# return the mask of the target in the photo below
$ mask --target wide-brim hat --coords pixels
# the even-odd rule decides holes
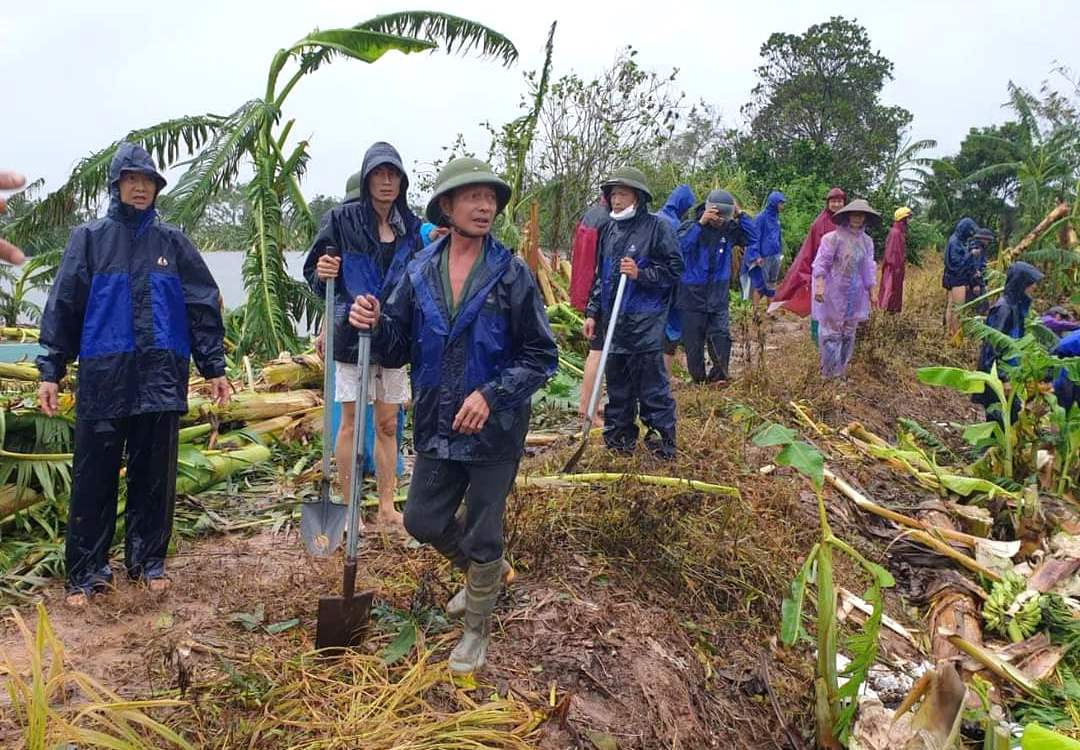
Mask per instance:
[[[835,224],[846,226],[850,215],[854,213],[863,213],[866,217],[866,222],[867,226],[878,226],[881,222],[881,218],[880,213],[873,209],[868,202],[862,199],[855,199],[834,213],[832,219]]]
[[[502,179],[496,175],[490,165],[481,160],[467,157],[458,157],[447,163],[436,178],[435,190],[426,207],[425,216],[429,222],[437,226],[446,226],[448,222],[439,204],[439,198],[450,193],[458,188],[470,185],[486,185],[492,187],[496,194],[497,214],[502,212],[510,201],[512,191],[509,185]]]

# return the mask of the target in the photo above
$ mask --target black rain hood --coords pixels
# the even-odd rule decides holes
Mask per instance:
[[[117,148],[110,165],[109,176],[110,180],[109,187],[111,197],[114,203],[119,203],[119,182],[124,172],[137,172],[147,175],[155,182],[156,188],[154,206],[158,196],[167,184],[166,179],[161,175],[149,154],[144,148],[129,142],[121,142]]]
[[[1030,301],[1025,291],[1027,287],[1042,280],[1044,274],[1029,263],[1021,261],[1012,264],[1007,271],[1004,289],[1004,297],[1012,304],[1019,304]]]

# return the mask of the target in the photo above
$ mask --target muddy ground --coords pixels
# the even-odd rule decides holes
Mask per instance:
[[[740,488],[740,500],[623,484],[567,492],[532,488],[515,493],[507,516],[508,549],[519,573],[497,610],[498,621],[483,684],[520,697],[547,717],[529,741],[541,748],[591,748],[607,734],[622,748],[772,747],[809,746],[812,731],[810,651],[804,647],[786,651],[775,646],[780,597],[817,533],[813,498],[798,478],[783,470],[763,477],[770,451],[754,448],[742,426],[726,415],[734,403],[747,405],[762,417],[796,426],[788,402],[801,401],[818,421],[837,429],[856,419],[878,434],[893,439],[897,417],[913,418],[951,442],[957,437],[950,423],[970,421],[975,413],[964,398],[914,383],[914,365],[969,362],[973,351],[943,342],[932,270],[909,279],[909,295],[924,300],[898,319],[877,319],[862,333],[850,378],[841,384],[821,384],[805,320],[765,320],[763,354],[752,325],[735,324],[737,381],[725,391],[686,385],[678,386],[681,454],[673,467],[646,458],[615,460],[597,446],[590,447],[578,471],[635,471],[691,478]],[[85,672],[125,697],[172,696],[221,702],[220,722],[238,727],[261,709],[230,695],[226,675],[242,673],[253,654],[270,651],[288,658],[313,647],[317,597],[338,592],[341,560],[321,561],[306,556],[292,527],[277,530],[180,540],[169,566],[174,585],[162,596],[125,583],[79,612],[63,607],[62,584],[57,580],[41,593],[54,631],[66,649],[67,667]],[[372,534],[366,542],[360,569],[384,606],[431,616],[460,583],[435,554]],[[910,506],[922,497],[914,486],[865,461],[840,467],[879,500]],[[884,562],[884,544],[867,520],[833,497],[836,530],[872,559]],[[523,474],[542,475],[556,471],[574,447],[571,437],[524,462]],[[25,645],[9,614],[0,630],[0,648],[21,672],[29,664]],[[253,614],[261,607],[263,625],[299,618],[299,624],[273,636],[229,620],[237,613]],[[457,630],[435,618],[425,641],[443,660]],[[0,745],[13,748],[18,736],[7,704],[0,715]],[[395,633],[376,627],[366,647],[374,653],[386,647]],[[919,626],[894,593],[886,609],[903,622]],[[222,729],[213,746],[232,746]],[[23,605],[18,612],[32,624],[33,608]],[[841,566],[841,583],[854,574]]]

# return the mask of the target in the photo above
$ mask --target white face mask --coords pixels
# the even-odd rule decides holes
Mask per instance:
[[[610,212],[610,218],[616,221],[620,221],[628,219],[634,216],[636,209],[636,204],[633,204],[619,212],[613,211]]]

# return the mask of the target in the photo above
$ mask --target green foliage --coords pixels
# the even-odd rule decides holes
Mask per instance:
[[[872,48],[870,38],[862,25],[836,16],[829,21],[811,26],[801,35],[773,33],[759,50],[764,63],[755,70],[759,80],[752,92],[752,100],[742,110],[751,121],[751,137],[762,145],[769,156],[779,160],[787,159],[796,145],[808,142],[816,148],[828,147],[831,158],[829,176],[854,192],[864,191],[881,172],[881,166],[898,145],[899,134],[913,117],[904,108],[883,106],[879,98],[885,83],[892,79],[893,63]]]

